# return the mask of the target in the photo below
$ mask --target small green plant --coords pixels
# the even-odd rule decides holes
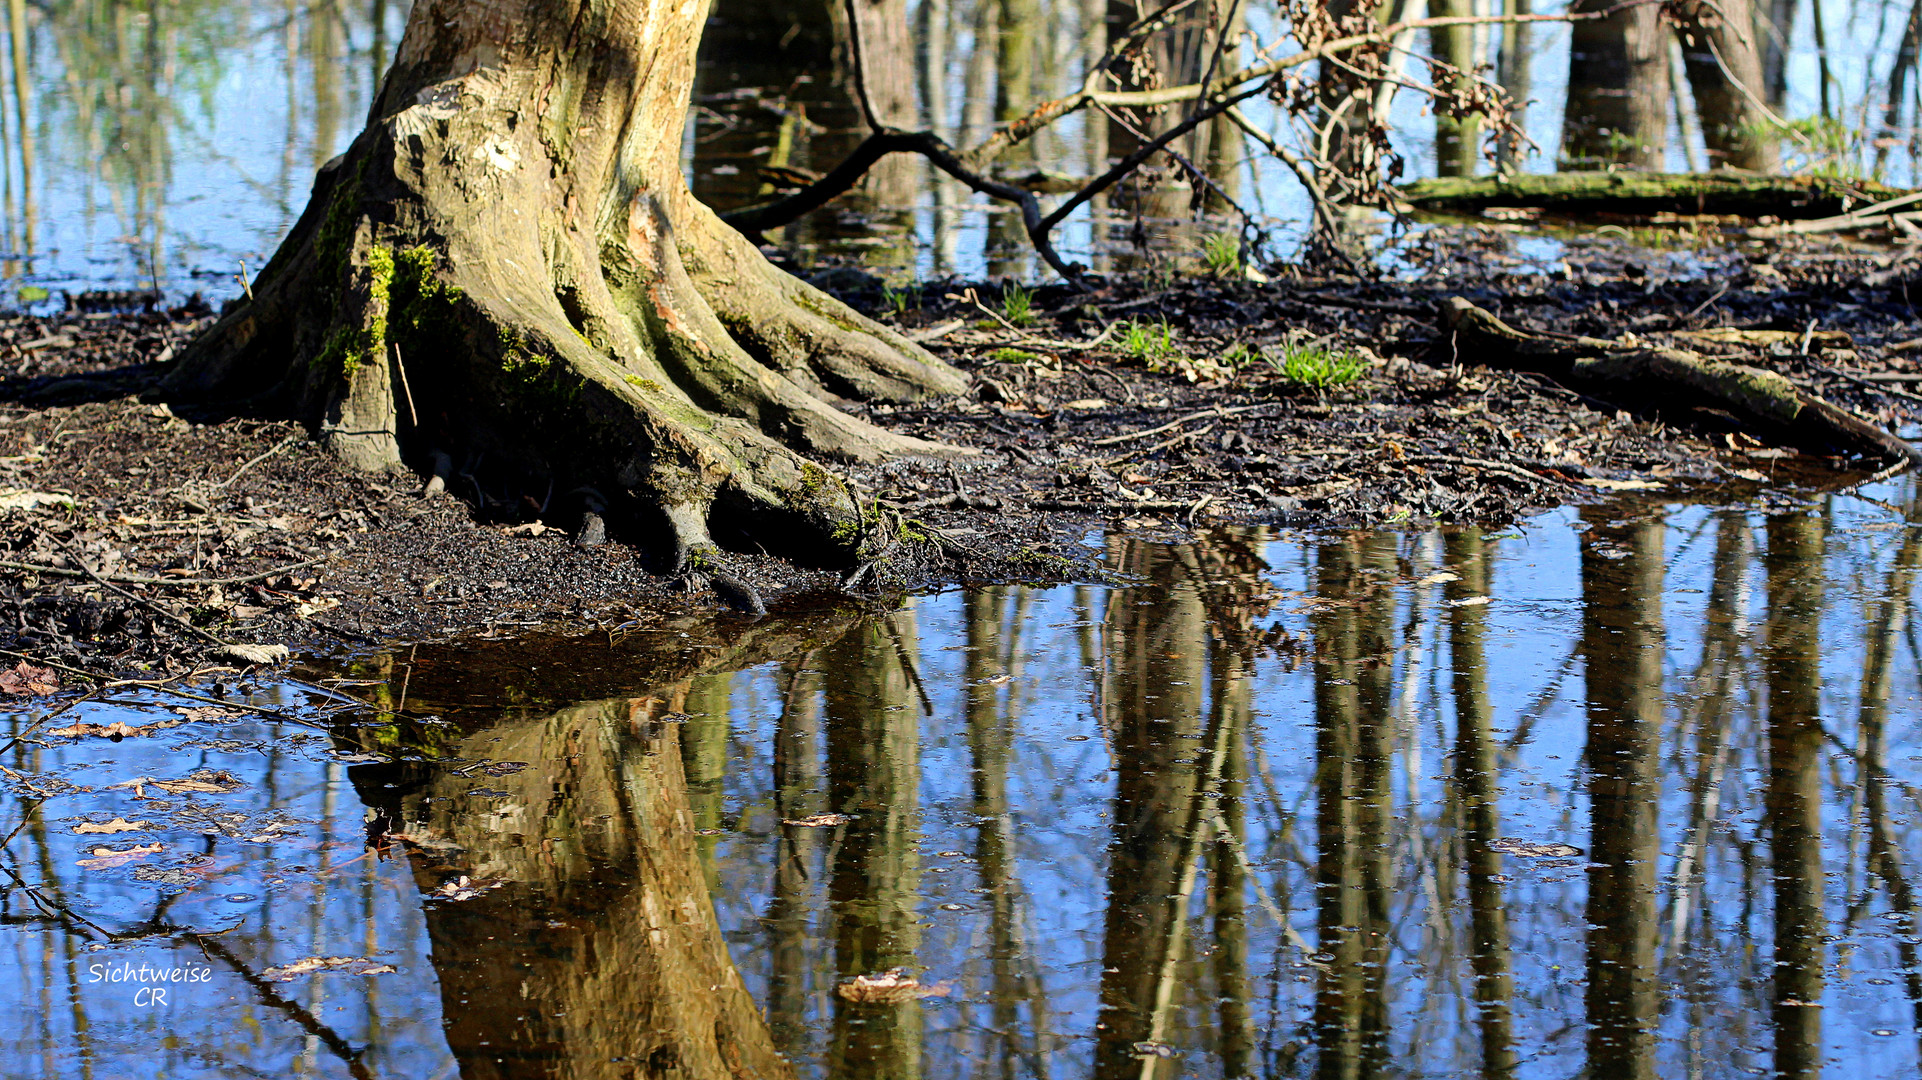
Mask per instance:
[[[1218,233],[1209,236],[1204,240],[1201,251],[1203,263],[1209,273],[1218,277],[1228,277],[1238,275],[1241,269],[1241,248],[1239,236],[1228,233]]]
[[[1222,354],[1218,361],[1221,366],[1232,371],[1237,371],[1265,358],[1265,354],[1260,348],[1243,343],[1234,343]]]
[[[1015,327],[1026,328],[1035,322],[1035,314],[1033,308],[1033,291],[1013,281],[1004,282],[1002,290],[1001,311],[1002,316]]]
[[[1132,358],[1147,363],[1152,367],[1176,355],[1178,351],[1174,346],[1172,329],[1164,319],[1150,324],[1132,319],[1122,325],[1119,341],[1120,351]]]
[[[1319,344],[1290,342],[1283,346],[1280,357],[1268,357],[1269,362],[1285,380],[1320,391],[1354,382],[1364,373],[1367,364],[1357,355],[1343,350],[1332,350]]]
[[[920,303],[919,288],[911,285],[899,288],[884,284],[882,291],[882,299],[889,313],[897,317],[903,314],[911,308],[919,307]]]

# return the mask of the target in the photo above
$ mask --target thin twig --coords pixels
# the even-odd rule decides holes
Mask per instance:
[[[227,489],[242,475],[255,465],[275,455],[305,437],[300,434],[293,434],[284,438],[274,446],[244,463],[226,480],[215,486],[220,489]]]
[[[147,609],[195,635],[222,646],[231,648],[233,643],[228,642],[167,611],[156,603],[120,588],[91,569],[79,554],[58,538],[42,533],[65,552],[90,578],[110,591]]]
[[[396,366],[409,410],[411,427],[419,428],[418,417],[411,391],[399,343],[395,341],[393,348]]]
[[[282,566],[252,574],[222,578],[161,578],[130,575],[100,575],[72,569],[0,560],[0,568],[73,577],[92,577],[116,583],[155,586],[207,586],[241,584],[260,580],[326,562],[325,557]]]

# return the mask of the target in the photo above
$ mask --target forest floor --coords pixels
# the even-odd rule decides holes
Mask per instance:
[[[1461,295],[1521,327],[1650,340],[1708,326],[1795,331],[1803,340],[1731,357],[1773,369],[1889,428],[1907,428],[1922,397],[1922,321],[1886,250],[1723,246],[1662,253],[1600,238],[1566,243],[1553,267],[1518,258],[1512,231],[1472,227],[1429,230],[1390,279],[1290,276],[1259,284],[1193,276],[1118,282],[1091,295],[1044,288],[1012,319],[998,288],[941,282],[901,295],[848,271],[822,278],[856,306],[897,323],[975,378],[969,395],[916,407],[853,407],[882,426],[980,451],[965,458],[848,469],[861,492],[940,533],[946,557],[887,567],[857,587],[891,593],[959,582],[1093,580],[1099,535],[1115,530],[1174,540],[1194,530],[1259,525],[1314,529],[1508,523],[1543,509],[1635,491],[1759,506],[1804,504],[1813,491],[1860,484],[1873,469],[1764,445],[1707,417],[1633,416],[1532,375],[1474,367],[1437,324],[1440,301]],[[618,529],[600,546],[577,545],[578,517],[486,476],[456,475],[448,491],[425,495],[421,477],[352,475],[333,464],[296,424],[264,418],[203,416],[151,396],[166,363],[210,317],[203,305],[162,312],[22,316],[0,321],[0,651],[98,673],[246,665],[259,645],[320,652],[460,634],[499,638],[537,625],[561,630],[641,626],[723,598],[679,592],[648,550]],[[730,571],[757,587],[771,610],[809,605],[843,586],[838,573],[736,552]],[[1353,381],[1316,388],[1280,369],[1289,349],[1353,357]]]

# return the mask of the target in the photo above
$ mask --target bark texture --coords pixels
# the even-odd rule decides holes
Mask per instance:
[[[681,170],[681,136],[706,6],[698,0],[423,0],[416,7],[366,127],[347,153],[321,169],[307,210],[250,292],[184,355],[168,382],[175,395],[260,398],[315,421],[338,454],[361,469],[394,469],[404,452],[457,451],[555,482],[556,490],[593,485],[622,511],[656,511],[679,557],[707,545],[712,511],[829,558],[849,556],[861,532],[853,499],[841,483],[794,451],[851,461],[940,448],[877,430],[835,409],[839,397],[901,401],[963,389],[965,379],[902,337],[780,271],[689,194]]]
[[[1655,7],[1647,5],[1618,8],[1612,0],[1578,0],[1569,10],[1582,13],[1611,11],[1606,17],[1571,24],[1570,63],[1561,156],[1562,169],[1598,169],[1617,164],[1642,169],[1659,169],[1666,146],[1670,90],[1666,57],[1668,30]]]

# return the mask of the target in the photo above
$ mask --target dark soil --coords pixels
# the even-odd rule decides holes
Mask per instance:
[[[976,378],[964,399],[864,412],[876,423],[980,451],[960,460],[894,462],[850,471],[858,486],[900,517],[904,537],[930,539],[847,580],[845,568],[807,569],[769,557],[744,538],[727,571],[757,589],[770,608],[816,604],[829,592],[891,593],[968,580],[1084,580],[1094,575],[1089,534],[1117,528],[1170,535],[1223,526],[1363,527],[1511,521],[1538,510],[1631,489],[1722,500],[1799,501],[1796,491],[1859,482],[1882,463],[1836,463],[1765,445],[1706,416],[1633,415],[1530,375],[1475,367],[1436,326],[1437,302],[1461,294],[1518,326],[1616,338],[1712,327],[1846,331],[1849,342],[1736,351],[1888,426],[1907,426],[1922,383],[1875,382],[1915,370],[1908,347],[1922,332],[1904,283],[1868,253],[1769,250],[1766,261],[1734,248],[1670,258],[1604,241],[1568,245],[1566,262],[1545,274],[1517,264],[1512,231],[1437,228],[1407,256],[1420,277],[1391,283],[1295,276],[1260,284],[1199,278],[1116,284],[1091,296],[1042,289],[1027,327],[1004,326],[999,289],[931,285],[898,309],[856,273],[831,279],[851,302],[899,322]],[[730,590],[689,592],[661,572],[643,529],[612,522],[609,543],[581,547],[582,508],[543,490],[517,490],[504,478],[456,473],[447,492],[424,494],[420,477],[370,477],[341,471],[292,423],[211,414],[150,399],[165,363],[209,316],[191,306],[170,312],[76,314],[0,321],[0,565],[0,650],[103,673],[248,662],[228,646],[282,645],[309,651],[451,635],[649,625],[693,606],[748,606]],[[1308,387],[1277,368],[1288,342],[1346,353],[1364,361],[1358,378],[1341,386]],[[1154,357],[1124,348],[1131,322],[1170,347]]]

